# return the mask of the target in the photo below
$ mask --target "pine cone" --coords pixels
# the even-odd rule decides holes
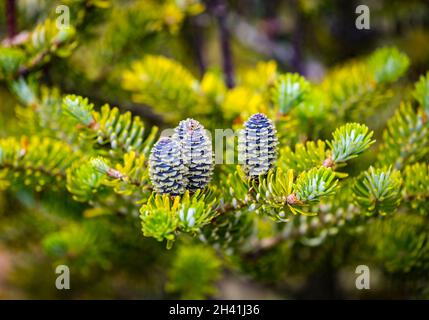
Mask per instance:
[[[245,173],[250,177],[255,178],[262,174],[266,174],[274,165],[277,155],[277,148],[278,141],[276,135],[276,130],[271,120],[267,118],[264,114],[259,113],[251,116],[245,124],[245,128],[240,132],[238,149],[239,153],[239,160],[243,167]]]
[[[186,176],[188,183],[186,188],[192,192],[194,192],[199,189],[202,189],[210,182],[213,170],[213,155],[211,139],[207,135],[203,126],[197,121],[193,119],[187,119],[181,121],[175,130],[174,138],[180,143],[183,158],[187,171]]]
[[[179,195],[184,193],[187,182],[186,175],[186,169],[181,153],[181,149],[177,141],[168,137],[164,137],[157,142],[152,149],[149,159],[149,174],[156,193],[163,194]]]

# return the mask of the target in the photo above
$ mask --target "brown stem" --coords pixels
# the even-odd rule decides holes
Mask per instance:
[[[143,184],[138,180],[130,177],[115,169],[111,168],[110,167],[106,173],[106,174],[113,179],[123,181],[131,185],[135,186],[139,188],[143,187]],[[147,188],[150,189],[152,188]]]
[[[293,31],[292,38],[293,55],[292,58],[292,66],[296,72],[301,73],[299,74],[305,75],[305,71],[303,57],[303,47],[304,29],[303,16],[299,7],[299,4],[297,0],[294,0],[293,3],[295,10],[296,18],[295,27]]]

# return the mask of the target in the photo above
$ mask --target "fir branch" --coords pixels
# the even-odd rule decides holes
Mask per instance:
[[[94,165],[90,162],[84,162],[83,164],[79,162],[75,162],[69,169],[67,173],[67,188],[69,192],[73,194],[73,199],[77,201],[84,202],[91,201],[94,197],[96,192],[101,188],[103,181],[103,173],[98,170],[94,170]]]
[[[53,139],[57,139],[65,142],[71,146],[84,150],[88,149],[87,143],[79,143],[78,137],[79,133],[76,129],[74,121],[69,121],[69,118],[64,116],[62,105],[62,96],[57,88],[50,88],[43,86],[39,87],[35,78],[30,77],[26,79],[22,78],[9,84],[14,95],[15,94],[22,104],[15,108],[16,115],[19,121],[19,125],[26,135],[36,135],[49,137]]]
[[[16,35],[17,31],[17,15],[16,0],[6,0],[6,10],[7,30],[8,38],[11,39]]]
[[[178,63],[165,57],[147,55],[143,60],[133,63],[130,70],[125,71],[123,75],[123,88],[129,91],[133,94],[133,100],[150,106],[164,113],[165,117],[170,120],[174,118],[170,111],[173,104],[183,115],[192,115],[191,110],[195,112],[195,107],[198,103],[199,99],[198,91],[199,87],[198,81],[191,74],[191,73]]]
[[[198,191],[191,196],[188,190],[181,196],[171,196],[167,194],[162,195],[153,193],[147,202],[141,208],[141,213],[140,217],[142,221],[142,229],[144,236],[153,237],[159,241],[167,240],[167,248],[171,248],[174,240],[178,232],[188,232],[195,233],[201,229],[204,225],[209,224],[217,213],[213,210],[213,206],[215,199],[211,199]]]
[[[197,121],[193,119],[187,119],[181,121],[175,129],[174,139],[178,141],[180,145],[182,157],[186,168],[186,172],[185,176],[186,180],[186,189],[194,192],[199,189],[204,189],[211,179],[214,167],[214,161],[211,138],[207,134],[203,126]]]
[[[404,194],[405,200],[408,206],[424,215],[427,215],[429,211],[429,165],[426,163],[416,163],[412,165],[407,165],[404,169]]]
[[[38,69],[42,67],[42,62],[51,54],[52,50],[53,49],[49,48],[44,50],[39,53],[34,57],[26,64],[20,67],[17,73],[13,78],[24,77],[28,75]]]
[[[72,95],[67,95],[63,101],[63,109],[65,114],[75,119],[81,125],[82,133],[87,139],[91,139],[99,145],[103,146],[107,145],[111,156],[115,158],[121,157],[123,153],[134,151],[139,155],[143,155],[147,156],[154,141],[159,128],[153,126],[146,139],[144,139],[145,127],[139,116],[132,116],[130,112],[120,113],[118,108],[111,108],[107,104],[103,106],[100,111],[94,111],[94,106],[88,102],[88,100],[78,96]]]
[[[76,30],[71,26],[67,28],[58,29],[54,20],[48,19],[36,26],[25,38],[22,44],[26,46],[26,51],[30,54],[30,58],[17,69],[11,76],[11,78],[16,79],[27,76],[40,68],[49,61],[52,56],[61,56],[63,57],[71,54],[71,51],[75,48],[76,44],[74,41]]]
[[[296,107],[300,104],[306,99],[308,94],[310,90],[310,85],[305,78],[296,73],[288,73],[278,77],[276,81],[274,86],[271,91],[271,98],[274,104],[278,109],[281,114],[285,114],[289,112],[293,108],[291,107]]]
[[[370,69],[373,73],[373,75],[377,83],[387,83],[395,81],[407,70],[410,63],[408,57],[397,49],[393,47],[386,47],[378,50],[371,55],[368,60],[368,64]]]
[[[185,164],[180,147],[179,142],[174,139],[163,137],[153,147],[149,160],[149,170],[152,183],[156,192],[162,194],[180,195],[184,193],[188,184],[187,175],[188,169]]]
[[[332,195],[335,191],[337,184],[338,180],[335,180],[335,174],[332,170],[322,167],[320,168],[314,168],[298,176],[297,180],[294,187],[298,200],[308,203],[320,201],[320,198],[325,197]]]
[[[309,141],[304,144],[297,143],[293,152],[290,146],[280,149],[280,155],[279,162],[281,167],[287,168],[291,168],[299,172],[309,170],[314,167],[323,167],[336,169],[345,165],[347,161],[357,157],[371,146],[376,141],[372,139],[373,133],[364,125],[353,123],[349,123],[336,129],[333,134],[333,140],[324,142],[318,139],[317,143]],[[338,177],[345,177],[346,175],[337,172]],[[327,144],[330,149],[326,148]]]
[[[0,47],[0,79],[10,80],[15,78],[18,72],[21,65],[25,63],[27,59],[25,52],[23,50],[16,48]]]
[[[232,59],[232,55],[230,41],[230,33],[229,28],[227,24],[227,2],[223,0],[206,0],[209,9],[213,14],[216,18],[218,23],[219,29],[220,43],[222,58],[222,62],[225,79],[225,83],[228,88],[233,88],[235,84],[234,81],[234,68]]]
[[[63,98],[63,109],[65,113],[75,118],[79,122],[86,126],[91,127],[95,126],[95,121],[93,117],[93,113],[94,105],[89,103],[87,98],[80,97],[75,95],[69,95]]]
[[[300,172],[311,169],[311,168],[320,166],[325,165],[325,167],[331,167],[333,166],[323,162],[327,159],[327,152],[326,143],[321,140],[316,141],[318,142],[309,141],[304,144],[299,143],[295,145],[294,151],[291,150],[293,149],[289,146],[280,149],[279,165],[284,169],[289,168],[293,169],[297,172]]]

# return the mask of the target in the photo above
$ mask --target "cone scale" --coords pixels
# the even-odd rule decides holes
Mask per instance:
[[[162,194],[179,195],[184,193],[187,184],[186,173],[186,169],[181,154],[180,146],[178,142],[172,138],[164,137],[157,142],[152,149],[149,159],[149,173],[155,192]]]
[[[203,189],[210,181],[213,173],[213,158],[212,143],[203,126],[197,121],[193,119],[187,119],[180,122],[176,129],[173,138],[177,140],[181,147],[184,163],[187,168],[186,179],[187,177],[187,189],[192,192],[194,192],[199,189]]]

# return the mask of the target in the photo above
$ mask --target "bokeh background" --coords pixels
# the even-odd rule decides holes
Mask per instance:
[[[113,0],[101,10],[97,9],[87,13],[78,28],[79,45],[67,59],[55,58],[43,68],[43,84],[57,87],[63,92],[78,94],[87,97],[96,104],[108,103],[142,116],[146,123],[164,128],[172,125],[169,120],[150,106],[135,101],[129,91],[123,89],[122,74],[133,62],[148,54],[165,55],[183,64],[199,79],[208,70],[225,74],[227,85],[231,87],[260,61],[273,61],[280,71],[297,72],[317,83],[333,66],[367,55],[382,46],[394,46],[407,54],[411,63],[406,76],[402,81],[402,88],[409,86],[429,69],[429,3],[425,0],[363,0],[357,1],[335,0],[214,0],[200,2],[196,0]],[[261,257],[238,262],[232,256],[226,267],[208,247],[182,244],[166,251],[164,244],[142,237],[138,223],[126,220],[121,224],[107,220],[95,223],[90,219],[83,224],[75,220],[82,211],[82,205],[55,194],[33,194],[23,191],[16,193],[0,191],[0,298],[189,298],[232,298],[273,299],[294,298],[414,298],[423,274],[397,273],[387,279],[381,270],[374,268],[372,275],[373,290],[364,293],[354,290],[354,267],[359,261],[343,265],[344,257],[349,250],[368,250],[360,257],[370,256],[373,248],[355,247],[353,238],[340,236],[327,240],[322,247],[309,247],[297,244],[293,251],[281,247]],[[68,1],[18,0],[16,4],[16,33],[32,29],[36,23],[48,17],[55,17],[55,7]],[[17,102],[3,82],[0,86],[0,136],[15,129],[18,124],[13,112]],[[65,260],[72,266],[72,291],[57,291],[54,286],[55,276],[53,266]],[[370,30],[357,30],[355,9],[360,3],[370,7]],[[4,0],[0,6],[0,38],[5,39],[11,31],[6,5],[12,1]],[[75,250],[69,248],[67,257],[61,256],[62,244],[78,238]],[[91,238],[82,237],[82,230],[90,230]],[[390,259],[388,246],[385,255]],[[408,222],[419,226],[419,221]]]

